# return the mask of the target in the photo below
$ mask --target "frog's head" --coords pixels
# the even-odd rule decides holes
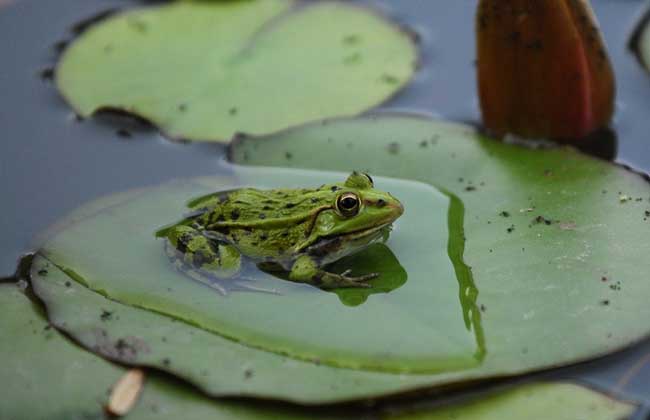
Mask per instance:
[[[376,238],[398,218],[403,214],[404,208],[400,201],[388,193],[375,188],[372,178],[368,175],[363,173],[353,172],[343,184],[336,184],[329,189],[331,192],[329,198],[331,204],[328,209],[320,212],[317,217],[308,239],[301,246],[309,246],[320,239],[329,238],[339,238],[359,243],[367,239],[368,243]]]

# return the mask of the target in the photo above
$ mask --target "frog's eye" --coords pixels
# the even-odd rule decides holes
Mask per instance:
[[[346,193],[339,196],[337,200],[336,205],[338,211],[342,216],[347,217],[351,217],[356,215],[359,211],[359,199],[356,194],[352,193]]]
[[[364,174],[368,180],[372,188],[373,186],[374,188],[374,182],[372,178],[369,174],[365,173]]]

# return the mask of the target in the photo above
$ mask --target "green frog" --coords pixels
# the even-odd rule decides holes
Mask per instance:
[[[314,189],[280,189],[264,190],[245,188],[218,193],[195,200],[189,206],[195,211],[180,223],[160,231],[158,235],[167,238],[166,251],[179,270],[202,282],[208,282],[225,295],[225,289],[209,279],[231,279],[241,270],[243,256],[257,264],[264,271],[281,272],[291,281],[305,283],[324,289],[355,287],[371,287],[369,280],[378,277],[378,272],[352,276],[349,269],[339,274],[326,271],[324,267],[340,258],[357,252],[377,241],[387,238],[392,224],[404,211],[402,204],[389,193],[375,189],[371,176],[354,171],[343,183],[324,185]]]

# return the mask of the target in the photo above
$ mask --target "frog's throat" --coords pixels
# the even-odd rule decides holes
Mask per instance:
[[[370,237],[382,230],[390,227],[393,223],[392,221],[369,228],[361,229],[343,234],[318,237],[316,240],[309,241],[305,241],[296,246],[295,251],[298,252],[302,251],[312,246],[316,246],[319,242],[329,240],[333,238],[339,238],[344,239],[347,241],[354,241],[362,239],[366,237]]]

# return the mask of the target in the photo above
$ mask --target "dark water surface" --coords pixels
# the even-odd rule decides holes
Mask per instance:
[[[138,3],[121,0],[62,0],[52,1],[22,0],[0,11],[0,172],[0,278],[12,275],[21,254],[33,249],[32,238],[40,231],[86,201],[113,192],[139,187],[155,185],[174,178],[217,174],[229,170],[222,163],[225,147],[213,145],[192,145],[173,143],[163,138],[154,130],[101,118],[79,122],[48,80],[43,80],[56,60],[55,43],[71,38],[69,28],[77,22],[106,9]],[[387,1],[366,0],[357,2],[375,7],[415,30],[421,37],[422,67],[411,84],[383,108],[393,110],[415,111],[454,120],[476,122],[479,116],[475,87],[473,16],[476,2],[468,0],[395,0]],[[650,171],[650,78],[627,49],[627,40],[642,11],[644,2],[640,0],[593,0],[617,75],[618,87],[617,111],[615,122],[618,139],[619,160],[645,171]],[[647,343],[627,352],[553,375],[574,377],[600,384],[650,402],[650,375],[637,375],[623,387],[614,385],[626,368],[633,367],[650,348]],[[127,128],[128,136],[118,130]]]
[[[0,70],[0,199],[3,204],[0,214],[0,277],[12,275],[19,255],[33,248],[31,240],[37,233],[80,204],[101,195],[130,188],[154,185],[173,178],[218,173],[225,170],[219,165],[224,147],[212,145],[188,145],[173,143],[161,137],[156,131],[140,127],[127,127],[130,138],[119,132],[125,124],[105,119],[95,119],[79,122],[57,93],[52,83],[41,78],[43,70],[53,67],[56,60],[55,43],[72,37],[69,29],[77,22],[107,9],[135,4],[121,0],[60,0],[56,2],[22,0],[0,11],[0,57],[4,57]],[[416,0],[385,1],[365,0],[360,2],[375,7],[412,28],[421,35],[422,67],[411,84],[383,108],[394,110],[418,111],[454,120],[478,121],[478,110],[475,92],[473,18],[475,2],[470,0],[435,2]],[[616,118],[621,160],[641,169],[650,170],[650,148],[646,139],[645,120],[650,111],[650,80],[626,48],[626,41],[641,10],[642,1],[599,0],[594,2],[614,62],[619,84],[618,111]]]

